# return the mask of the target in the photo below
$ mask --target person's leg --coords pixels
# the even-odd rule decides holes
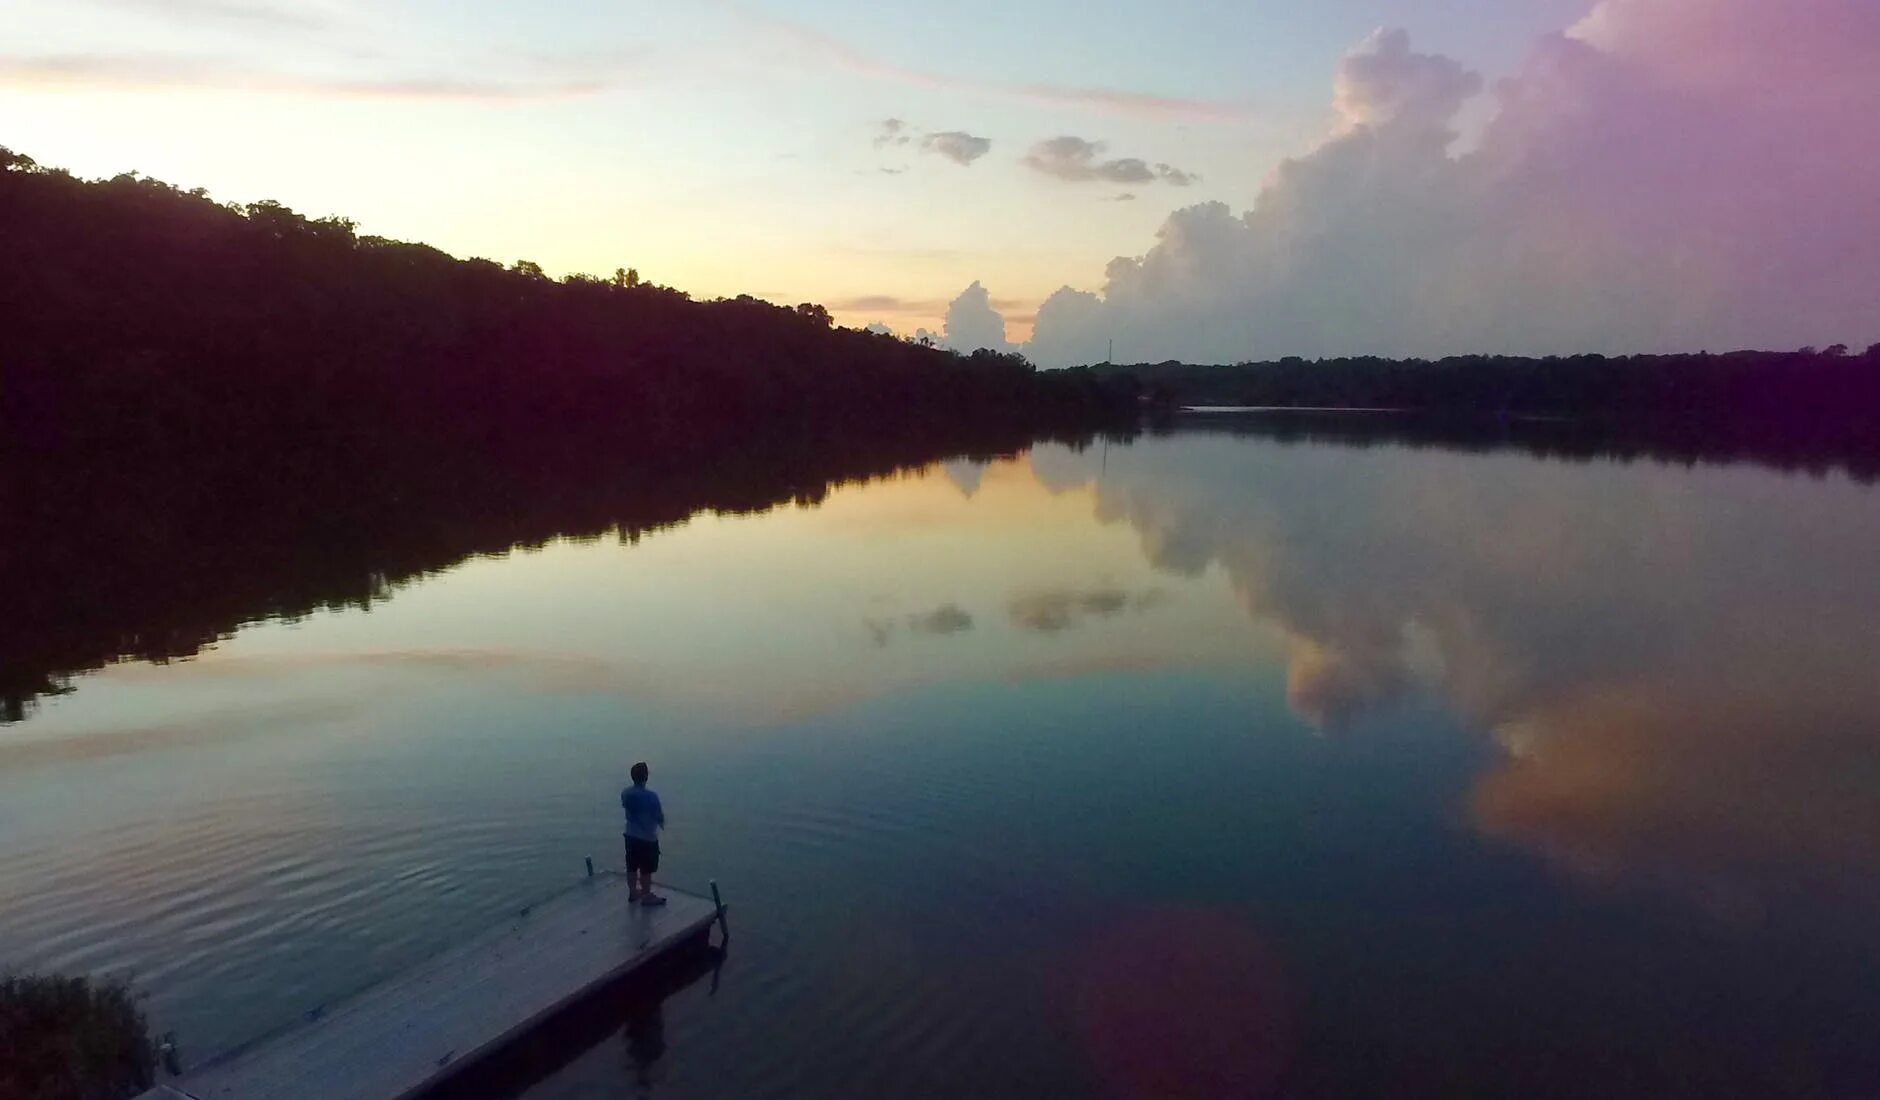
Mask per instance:
[[[645,846],[645,868],[641,899],[642,905],[664,905],[664,899],[654,894],[652,877],[659,867],[659,850],[656,841]]]
[[[629,903],[636,902],[640,894],[638,861],[634,843],[631,837],[623,837],[625,852],[625,859],[629,884]]]

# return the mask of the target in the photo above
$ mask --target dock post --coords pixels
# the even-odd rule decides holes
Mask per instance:
[[[726,908],[723,904],[717,882],[714,878],[710,883],[711,892],[716,911],[716,916],[721,932],[721,946],[728,943],[729,939],[728,925],[726,915]]]
[[[592,878],[595,874],[593,861],[590,855],[585,858],[587,877]]]

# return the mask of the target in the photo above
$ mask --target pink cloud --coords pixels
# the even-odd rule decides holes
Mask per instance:
[[[819,60],[867,77],[919,87],[941,89],[1027,100],[1058,106],[1071,106],[1109,113],[1220,122],[1242,121],[1254,116],[1251,105],[1099,87],[1070,87],[1045,83],[1006,83],[977,81],[881,60],[833,37],[791,21],[742,9],[739,16],[771,35],[785,40]]]
[[[488,103],[588,97],[619,89],[618,81],[600,78],[535,80],[494,77],[458,77],[295,74],[209,58],[151,54],[0,55],[0,86],[36,88],[83,87],[132,92],[163,89],[226,90],[339,98],[421,100]]]
[[[1880,126],[1880,7],[1869,0],[1606,0],[1573,30],[1541,39],[1520,71],[1494,88],[1496,108],[1475,149],[1454,150],[1457,115],[1482,82],[1451,58],[1415,52],[1405,32],[1380,32],[1342,62],[1333,85],[1340,124],[1316,149],[1282,164],[1244,214],[1214,203],[1175,212],[1143,254],[1112,261],[1100,296],[1065,289],[1044,304],[1028,355],[1044,364],[1087,362],[1114,337],[1124,357],[1218,361],[1285,355],[1626,352],[1868,343],[1880,338],[1870,287],[1880,283]]]

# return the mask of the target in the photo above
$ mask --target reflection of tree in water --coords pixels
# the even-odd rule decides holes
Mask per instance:
[[[34,698],[61,690],[65,676],[121,658],[160,660],[188,657],[247,622],[345,607],[369,608],[404,585],[476,555],[497,554],[563,537],[633,541],[704,511],[743,513],[790,504],[815,505],[841,484],[883,477],[959,452],[990,456],[1024,447],[1032,436],[1024,427],[905,427],[889,433],[855,431],[838,440],[783,433],[748,437],[734,450],[609,461],[600,450],[537,463],[474,462],[382,482],[248,481],[239,470],[163,470],[82,486],[60,486],[55,477],[11,486],[12,522],[0,554],[0,605],[8,609],[0,640],[0,721],[20,719]]]
[[[1844,346],[1788,352],[1744,351],[1723,354],[1549,357],[1461,356],[1432,361],[1366,357],[1200,366],[1169,362],[1097,369],[1148,387],[1165,404],[1316,411],[1310,418],[1268,416],[1258,430],[1372,442],[1387,436],[1476,447],[1514,440],[1567,455],[1658,454],[1690,459],[1753,458],[1796,466],[1840,464],[1869,479],[1880,472],[1880,343],[1857,355]],[[1357,410],[1394,410],[1423,414],[1421,419],[1395,418]]]
[[[1880,476],[1880,435],[1873,430],[1876,418],[1862,414],[1852,426],[1842,421],[1831,430],[1799,430],[1782,418],[1736,418],[1670,417],[1657,419],[1516,417],[1459,412],[1417,413],[1346,412],[1299,409],[1161,418],[1151,429],[1159,435],[1172,431],[1217,433],[1289,444],[1331,444],[1360,448],[1387,446],[1483,453],[1510,451],[1566,460],[1649,461],[1689,465],[1749,463],[1789,472],[1822,473],[1839,468],[1865,484]],[[1880,379],[1880,347],[1871,354],[1873,376]]]

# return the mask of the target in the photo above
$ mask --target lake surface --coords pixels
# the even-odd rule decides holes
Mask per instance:
[[[0,730],[0,966],[131,972],[191,1061],[264,1033],[461,939],[619,856],[618,793],[633,760],[649,760],[670,819],[664,878],[680,888],[724,884],[735,938],[721,970],[637,1010],[527,1087],[528,1097],[1547,1096],[1875,1096],[1880,1076],[1880,495],[1842,476],[1310,443],[1243,437],[1218,426],[1077,451],[1053,444],[998,463],[951,462],[755,516],[705,516],[638,540],[593,539],[471,560],[372,605],[249,626],[188,662],[111,665]]]

